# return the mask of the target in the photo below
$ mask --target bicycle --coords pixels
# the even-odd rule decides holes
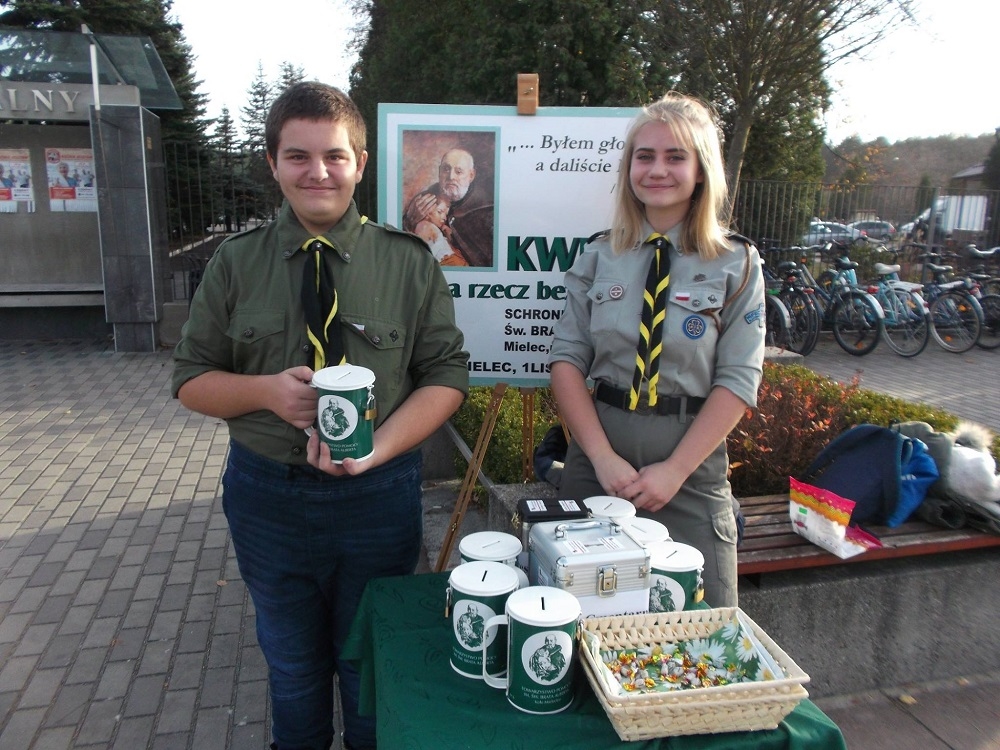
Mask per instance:
[[[820,310],[815,300],[813,289],[805,281],[802,269],[794,260],[784,260],[778,262],[774,271],[765,263],[763,270],[768,295],[780,299],[788,312],[787,329],[785,333],[784,348],[804,356],[812,352],[818,341],[821,327]],[[785,252],[780,249],[773,252]]]
[[[984,317],[982,308],[972,292],[973,282],[966,278],[949,280],[948,276],[954,268],[949,265],[938,265],[935,261],[940,261],[942,256],[934,252],[926,252],[919,256],[923,264],[922,275],[924,291],[929,310],[932,336],[939,346],[952,353],[963,353],[974,347],[980,336]]]
[[[824,246],[809,247],[806,252],[818,252],[827,256],[834,252],[839,252],[833,259],[833,268],[820,274],[821,281],[817,281],[805,266],[801,266],[804,281],[814,289],[815,299],[822,312],[821,321],[824,328],[832,329],[835,340],[847,352],[855,356],[863,356],[874,350],[882,337],[884,311],[874,297],[858,286],[856,270],[859,265],[848,257],[846,246],[838,243],[828,243]]]
[[[781,299],[771,290],[766,290],[764,311],[765,319],[765,346],[789,350],[790,332],[792,325],[790,313]]]
[[[980,283],[984,295],[1000,294],[1000,247],[994,247],[987,250],[979,250],[973,242],[963,248],[965,254],[966,272],[975,279],[978,275],[984,277]]]
[[[913,357],[918,355],[925,349],[930,338],[931,322],[928,307],[920,293],[921,285],[899,279],[900,264],[888,265],[877,261],[874,268],[878,279],[868,288],[884,311],[883,329],[882,333],[887,346],[902,357]]]

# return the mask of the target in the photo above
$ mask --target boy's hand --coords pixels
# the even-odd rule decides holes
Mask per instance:
[[[298,366],[269,377],[271,386],[270,409],[279,417],[299,429],[305,429],[316,423],[318,396],[317,391],[309,385],[313,375],[313,370],[306,366]]]
[[[336,476],[355,476],[364,472],[374,465],[374,456],[363,461],[359,461],[352,458],[345,458],[341,464],[332,462],[329,446],[320,440],[318,431],[314,431],[310,436],[307,445],[307,460],[310,465],[326,473]]]

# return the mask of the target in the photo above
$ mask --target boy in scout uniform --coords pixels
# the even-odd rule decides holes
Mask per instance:
[[[175,354],[174,393],[191,410],[227,420],[232,441],[223,482],[223,502],[241,574],[255,604],[258,639],[269,667],[273,747],[324,750],[332,745],[334,677],[339,676],[347,748],[375,747],[374,718],[357,716],[358,674],[339,655],[366,583],[372,577],[413,573],[421,547],[421,458],[418,446],[456,411],[468,388],[467,359],[448,288],[436,260],[418,238],[377,225],[359,214],[352,196],[366,164],[365,125],[354,103],[338,89],[318,83],[297,83],[273,103],[266,121],[267,160],[286,200],[276,221],[226,240],[208,264]],[[333,463],[329,449],[311,429],[317,418],[317,391],[309,385],[315,370],[344,362],[373,370],[378,411],[370,458]]]

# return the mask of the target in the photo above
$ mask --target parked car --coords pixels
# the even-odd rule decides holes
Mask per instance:
[[[801,237],[801,245],[808,246],[832,242],[849,242],[865,236],[862,231],[839,223],[814,221],[810,223],[809,230]]]
[[[869,238],[886,241],[894,239],[897,233],[897,228],[891,223],[886,221],[867,220],[854,222],[847,226],[865,233]]]

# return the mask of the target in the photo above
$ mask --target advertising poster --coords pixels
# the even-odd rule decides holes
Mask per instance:
[[[554,325],[564,308],[563,276],[592,235],[610,226],[613,197],[627,126],[639,110],[620,108],[542,108],[533,116],[518,115],[515,107],[384,104],[379,106],[379,220],[422,236],[441,264],[454,298],[457,319],[470,354],[470,381],[476,385],[544,386],[549,383],[547,358]]]
[[[57,211],[97,212],[97,191],[93,165],[93,149],[75,148],[45,148],[45,154],[47,175],[49,186],[50,210]]]
[[[31,183],[31,169],[29,149],[0,149],[0,212],[13,213],[17,212],[19,203],[24,205],[29,213],[33,210],[33,193]]]

